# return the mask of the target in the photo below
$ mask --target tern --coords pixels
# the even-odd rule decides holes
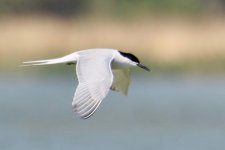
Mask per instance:
[[[123,94],[127,95],[130,77],[130,69],[133,65],[141,68],[147,71],[150,71],[150,69],[142,64],[137,57],[130,53],[123,52],[116,49],[97,48],[95,49],[89,49],[78,51],[62,57],[53,59],[30,61],[23,62],[24,66],[37,65],[43,65],[58,64],[62,63],[67,64],[76,64],[76,72],[78,80],[78,85],[73,98],[72,104],[74,112],[77,113],[80,118],[86,119],[92,116],[108,93],[110,89],[114,91],[122,92]]]

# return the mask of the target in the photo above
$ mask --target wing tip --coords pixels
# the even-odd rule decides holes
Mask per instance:
[[[73,110],[73,112],[77,114],[80,119],[85,120],[93,116],[97,109],[101,103],[101,101],[100,101],[96,103],[95,103],[91,108],[84,111],[82,111],[82,114],[81,112],[80,114],[81,110],[79,110],[78,105],[74,104],[72,104]]]

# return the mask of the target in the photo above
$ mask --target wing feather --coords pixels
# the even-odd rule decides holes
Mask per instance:
[[[113,58],[114,57],[110,54],[109,56],[109,53],[105,53],[105,55],[100,58],[94,58],[92,54],[79,57],[78,61],[77,62],[76,71],[79,83],[75,93],[74,98],[72,104],[74,112],[76,112],[81,118],[86,119],[93,115],[96,110],[109,91],[110,88],[112,84],[113,79],[113,75],[111,69],[111,62]]]
[[[111,88],[111,90],[121,92],[126,95],[127,95],[128,91],[129,84],[130,78],[130,69],[128,68],[125,68],[121,69],[114,69],[113,71],[113,75],[114,77],[113,82]]]

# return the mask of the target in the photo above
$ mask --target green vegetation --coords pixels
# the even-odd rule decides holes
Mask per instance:
[[[203,58],[193,59],[189,60],[185,60],[177,62],[170,63],[152,62],[149,63],[152,69],[152,73],[200,73],[200,74],[202,73],[206,75],[208,74],[212,74],[225,73],[225,57],[223,56],[217,56],[219,57]]]
[[[149,12],[153,13],[155,12],[164,13],[168,13],[168,12],[180,14],[181,13],[195,13],[203,11],[208,7],[209,1],[195,0],[136,0],[79,0],[63,0],[65,1],[57,0],[0,0],[0,12],[5,13],[47,13],[66,16],[69,16],[85,14],[89,14],[89,15],[93,13],[93,11],[98,14],[102,14],[113,15],[118,17],[122,15],[133,17],[131,16],[139,14],[145,14]],[[222,5],[224,5],[223,1],[217,0],[215,3]]]
[[[116,13],[118,14],[125,11],[128,14],[132,14],[132,15],[138,12],[152,12],[169,13],[167,12],[176,13],[181,13],[183,12],[190,13],[202,11],[201,9],[200,2],[199,0],[144,0],[140,1],[136,0],[117,0],[117,6],[119,6],[115,8]]]

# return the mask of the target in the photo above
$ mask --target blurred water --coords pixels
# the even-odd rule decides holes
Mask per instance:
[[[0,150],[56,150],[66,149],[89,150],[103,149],[112,150],[134,150],[138,149],[171,150],[200,150],[225,149],[225,77],[221,76],[212,76],[208,77],[196,76],[169,75],[159,76],[133,76],[128,96],[124,96],[119,93],[110,92],[109,94],[93,117],[87,120],[81,120],[72,113],[71,103],[75,88],[76,83],[73,76],[31,76],[2,74],[0,77],[0,89],[1,93],[0,106]]]

